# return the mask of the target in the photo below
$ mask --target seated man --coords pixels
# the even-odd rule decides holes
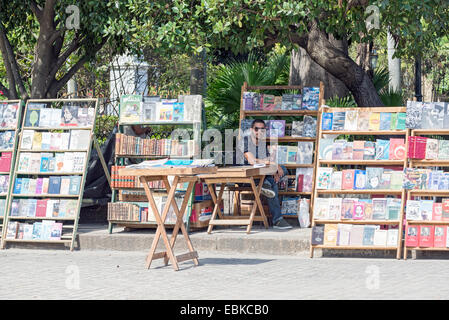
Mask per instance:
[[[282,218],[280,204],[278,196],[278,188],[277,184],[281,178],[285,175],[286,171],[285,167],[276,164],[275,162],[271,161],[265,138],[266,131],[265,122],[259,119],[255,119],[251,124],[250,135],[243,137],[243,152],[245,164],[252,164],[262,163],[267,165],[274,164],[278,166],[278,170],[274,176],[266,176],[261,190],[261,194],[267,197],[268,206],[272,215],[273,228],[280,229],[288,229],[293,228]]]

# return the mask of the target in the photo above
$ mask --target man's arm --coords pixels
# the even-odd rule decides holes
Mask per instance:
[[[270,158],[261,159],[257,159],[254,155],[254,154],[248,151],[249,152],[245,152],[244,155],[249,164],[253,165],[257,163],[257,164],[262,163],[267,165],[271,164]]]

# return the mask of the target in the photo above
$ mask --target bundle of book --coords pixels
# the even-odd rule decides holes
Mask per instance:
[[[298,142],[297,146],[287,145],[269,145],[269,152],[274,155],[274,161],[280,164],[313,164],[314,142]]]
[[[143,202],[148,201],[144,190],[118,190],[118,201],[138,202]],[[112,187],[117,189],[117,186]]]
[[[363,246],[390,247],[398,247],[398,229],[391,227],[387,229],[377,225],[360,225],[342,224],[338,224],[328,224],[313,226],[312,231],[312,245],[322,245],[331,247],[340,246],[363,247]]]
[[[414,247],[419,248],[449,248],[449,239],[447,238],[449,234],[448,230],[449,226],[433,225],[407,225],[406,231],[405,242],[405,246],[412,248]]]
[[[20,154],[18,168],[18,173],[22,174],[37,173],[83,173],[85,164],[86,152],[76,152],[46,153],[34,153],[24,152]]]
[[[366,167],[366,170],[354,169],[346,169],[338,172],[331,167],[319,167],[317,170],[317,183],[316,188],[319,190],[371,190],[375,189],[390,190],[401,190],[403,185],[404,172],[380,167]]]
[[[59,223],[53,220],[45,220],[41,222],[36,222],[32,224],[26,223],[22,223],[15,221],[9,221],[6,234],[6,239],[10,239],[31,240],[41,240],[48,241],[61,240],[63,225],[62,223]]]
[[[442,140],[419,136],[410,136],[408,142],[408,158],[413,159],[443,160],[449,160],[449,140]]]
[[[59,218],[75,218],[77,213],[78,205],[78,201],[69,199],[13,199],[11,204],[10,213],[10,217],[26,217]]]
[[[138,137],[126,135],[121,133],[117,133],[116,138],[115,151],[117,155],[139,155],[162,156],[184,156],[189,157],[193,156],[194,150],[194,140],[181,141],[169,139],[146,139]]]
[[[94,125],[95,115],[95,108],[81,106],[76,103],[68,102],[64,102],[62,108],[48,108],[46,103],[34,103],[30,102],[27,107],[27,111],[25,117],[24,128],[34,127],[49,128],[82,127],[91,127]]]
[[[16,128],[18,119],[17,120],[17,116],[19,108],[19,103],[0,102],[0,128]]]
[[[407,200],[406,207],[406,219],[409,221],[449,221],[449,199],[442,199],[441,203],[433,200]]]
[[[79,195],[80,191],[80,187],[82,176],[51,176],[48,178],[16,178],[14,186],[13,194],[16,195],[24,194],[29,195],[35,194],[39,195],[44,194],[67,195]]]
[[[430,129],[432,130],[445,129],[449,128],[449,103],[445,102],[427,102],[411,101],[407,101],[406,118],[406,127],[410,129]]]
[[[176,99],[162,99],[158,96],[150,97],[152,96],[130,95],[122,95],[120,101],[120,122],[150,122],[171,121],[176,122],[189,121],[193,121],[196,113],[196,116],[202,110],[197,110],[197,103],[193,103],[188,99],[184,102],[179,101]]]
[[[302,121],[293,121],[291,124],[291,137],[307,137],[314,138],[316,137],[317,121],[316,117],[305,115]],[[286,120],[264,120],[266,129],[265,133],[266,137],[270,138],[274,138],[285,137],[288,125],[287,126]],[[251,127],[251,125],[254,120],[252,119],[241,119],[241,128],[243,132],[247,132]]]
[[[320,142],[319,149],[319,155],[321,160],[404,160],[406,156],[405,140],[402,138],[392,138],[388,140],[380,139],[376,139],[376,141],[365,141],[361,140],[349,141],[342,139],[323,138]]]
[[[323,112],[322,119],[322,131],[381,131],[404,130],[406,129],[406,113],[400,112],[374,112],[354,109],[354,110],[327,112]]]
[[[313,218],[316,220],[390,220],[399,221],[401,209],[401,199],[395,198],[374,198],[370,199],[348,198],[315,198],[315,204],[313,208]]]
[[[309,214],[310,203],[310,199],[303,198],[299,197],[292,197],[284,196],[283,198],[282,196],[281,210],[281,214],[284,215],[290,215],[297,216],[301,215],[301,213]]]
[[[409,190],[449,190],[449,172],[445,172],[442,170],[436,170],[421,168],[406,168],[404,171],[404,175],[403,188]]]
[[[304,87],[301,94],[284,94],[281,96],[277,96],[269,94],[263,94],[255,92],[243,92],[243,110],[260,110],[264,111],[283,110],[318,110],[319,94],[319,87]]]
[[[90,130],[70,130],[70,132],[44,132],[32,130],[25,130],[22,132],[21,147],[20,145],[21,150],[86,150],[89,148],[91,141],[91,134]]]
[[[127,176],[118,174],[120,168],[121,169],[126,168],[126,166],[111,166],[111,188],[143,188],[143,184],[140,182],[139,177],[135,176]],[[149,181],[149,187],[152,188],[161,189],[165,187],[162,181]]]

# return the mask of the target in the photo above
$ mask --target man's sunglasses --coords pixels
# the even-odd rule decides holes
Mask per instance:
[[[265,127],[261,128],[263,127],[255,127],[253,128],[255,132],[258,132],[259,130],[264,131],[267,129]]]

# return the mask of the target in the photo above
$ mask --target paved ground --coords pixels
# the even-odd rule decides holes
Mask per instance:
[[[170,267],[164,267],[161,260],[155,261],[150,271],[144,268],[145,252],[107,251],[81,251],[10,249],[0,251],[0,263],[2,271],[0,275],[0,299],[193,299],[368,299],[449,299],[449,270],[446,260],[425,259],[411,260],[352,258],[330,258],[322,257],[311,259],[303,254],[289,256],[261,255],[199,252],[201,265],[195,268],[192,262],[184,262],[180,264],[181,270],[176,272]]]

